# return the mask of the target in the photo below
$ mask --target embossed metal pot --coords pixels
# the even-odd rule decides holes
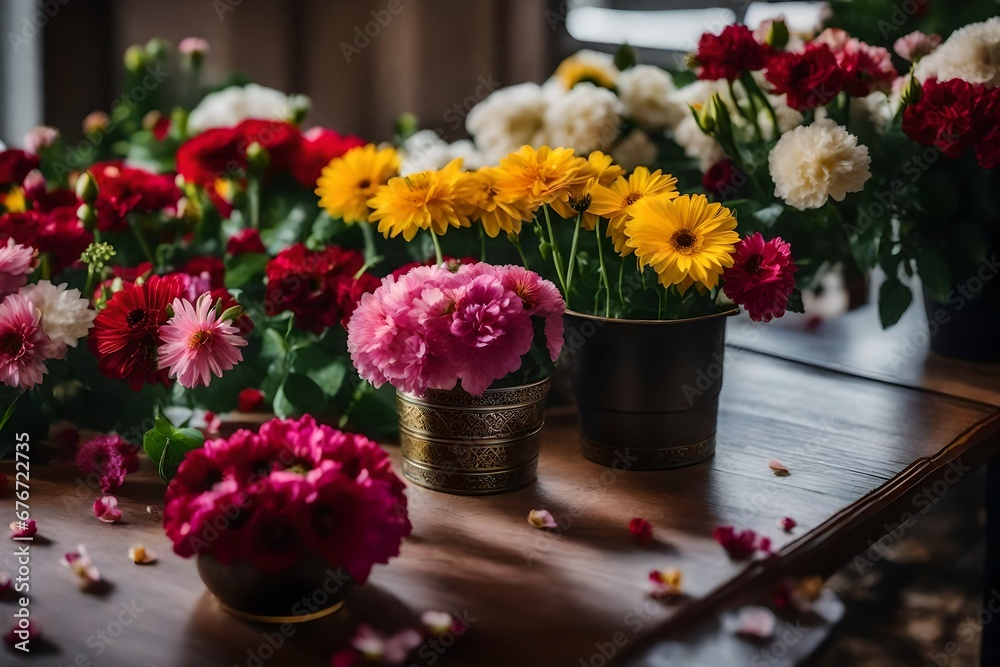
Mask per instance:
[[[517,489],[535,481],[541,432],[544,422],[544,402],[549,389],[548,379],[533,384],[509,388],[487,390],[479,397],[460,390],[430,390],[422,398],[397,391],[397,403],[404,477],[415,483],[434,490],[457,494],[493,494]]]
[[[603,465],[632,470],[658,470],[687,466],[707,459],[714,454],[719,392],[721,392],[726,318],[739,312],[737,308],[705,317],[666,321],[609,319],[567,311],[565,345],[578,406],[582,455]]]
[[[198,572],[209,591],[217,598],[223,610],[242,619],[258,622],[283,624],[304,622],[324,617],[334,613],[342,607],[354,581],[343,569],[332,568],[328,563],[316,557],[303,558],[297,563],[278,572],[265,573],[245,562],[224,564],[205,554],[200,554],[197,559]]]

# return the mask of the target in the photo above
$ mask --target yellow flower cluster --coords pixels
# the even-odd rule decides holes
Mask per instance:
[[[371,221],[386,238],[401,235],[409,242],[422,229],[441,236],[450,228],[469,227],[477,221],[488,236],[519,235],[524,222],[532,221],[541,208],[548,205],[561,219],[579,219],[581,227],[592,231],[605,218],[607,234],[622,257],[635,253],[641,267],[652,266],[664,286],[676,286],[682,293],[694,285],[700,290],[715,289],[724,269],[733,265],[732,253],[739,239],[732,212],[702,195],[679,195],[674,176],[640,167],[628,175],[607,155],[595,151],[586,158],[575,155],[573,149],[525,146],[500,161],[499,165],[464,172],[460,158],[439,169],[399,176],[400,157],[394,149],[370,145],[353,149],[324,168],[316,189],[321,204],[331,215],[350,223]]]

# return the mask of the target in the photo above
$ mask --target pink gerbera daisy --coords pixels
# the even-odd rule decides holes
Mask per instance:
[[[788,299],[794,288],[794,278],[797,268],[790,254],[790,245],[778,237],[766,242],[759,232],[740,240],[734,252],[734,265],[724,271],[724,292],[730,299],[746,308],[752,320],[768,322],[784,314]]]
[[[9,294],[15,292],[26,283],[28,274],[32,271],[36,252],[33,248],[14,243],[13,238],[9,238],[6,245],[0,245],[0,295]]]
[[[40,313],[29,300],[18,294],[10,294],[0,304],[0,382],[10,387],[29,388],[41,382],[43,376],[47,371],[43,361],[52,357],[56,348],[40,326]]]
[[[212,302],[211,295],[206,293],[200,296],[195,304],[181,298],[175,299],[172,305],[174,316],[159,329],[163,343],[158,350],[160,368],[168,368],[170,377],[175,377],[182,387],[191,388],[201,385],[208,386],[212,375],[219,377],[244,359],[239,348],[247,344],[246,339],[238,335],[238,328],[229,320],[220,320]]]

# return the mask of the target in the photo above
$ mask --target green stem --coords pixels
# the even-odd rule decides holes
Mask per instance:
[[[250,226],[255,229],[259,229],[260,224],[260,178],[252,174],[248,179],[247,192],[249,207]]]
[[[603,245],[600,230],[600,218],[595,225],[595,233],[597,241],[600,268],[603,284],[606,292],[605,309],[605,317],[610,317],[610,302],[611,298],[610,283],[607,272],[604,258]]]
[[[574,272],[578,243],[579,234],[581,226],[582,211],[576,218],[576,224],[572,240],[569,260],[568,264],[566,281],[567,291],[567,302],[569,298],[568,293],[572,285],[572,281]]]
[[[522,264],[524,268],[528,269],[528,261],[522,247],[518,236],[510,233],[507,237],[508,239],[517,251],[520,257]]]
[[[478,228],[480,244],[480,262],[486,262],[486,248],[485,233],[484,228],[480,225]]]
[[[657,312],[657,319],[662,321],[663,317],[663,297],[664,289],[658,283],[656,287],[656,292],[658,301]]]
[[[153,254],[145,238],[136,221],[131,221],[130,227],[148,261],[152,264],[155,271],[156,262]]]
[[[90,299],[93,293],[93,286],[95,275],[93,264],[87,264],[87,275],[84,292],[83,291],[84,298]]]
[[[619,299],[621,304],[622,312],[624,313],[626,309],[625,299],[623,291],[624,260],[624,258],[621,258],[622,261],[620,262],[618,282],[618,289]]]
[[[549,242],[551,246],[551,250],[554,264],[557,276],[563,291],[564,297],[568,300],[569,296],[566,281],[565,273],[563,269],[561,258],[556,242],[548,206],[543,206]]]
[[[429,230],[435,250],[437,264],[439,265],[443,263],[443,255],[442,251],[438,237],[432,229]]]
[[[374,226],[368,223],[362,222],[358,223],[360,227],[364,245],[364,255],[366,262],[369,266],[374,266],[381,261],[382,257],[377,254],[377,249],[375,243],[374,230]]]

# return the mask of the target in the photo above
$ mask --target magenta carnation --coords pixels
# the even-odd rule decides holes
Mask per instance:
[[[207,554],[226,564],[243,559],[263,571],[276,571],[290,566],[306,555],[322,557],[333,567],[344,567],[358,583],[366,580],[374,563],[385,563],[399,553],[400,543],[410,532],[403,482],[393,473],[388,456],[376,444],[363,437],[317,424],[311,416],[295,420],[273,420],[262,425],[257,434],[242,429],[227,439],[209,440],[202,449],[189,452],[167,489],[163,524],[179,555]]]
[[[0,297],[17,291],[27,283],[27,275],[32,272],[36,253],[33,248],[14,243],[13,238],[9,238],[6,245],[0,245]]]
[[[761,234],[755,233],[739,241],[735,249],[733,266],[726,269],[723,274],[725,294],[736,303],[744,307],[754,321],[768,322],[784,314],[788,299],[794,288],[797,268],[791,256],[790,245],[779,237],[766,242]]]
[[[81,446],[76,455],[76,465],[81,472],[88,475],[97,475],[97,483],[104,492],[120,487],[124,482],[126,474],[138,470],[139,460],[137,447],[126,441],[117,435],[102,435],[90,439]]]
[[[561,351],[564,340],[564,332],[563,317],[566,307],[564,300],[555,285],[550,281],[543,279],[537,274],[519,266],[512,265],[501,267],[501,279],[505,287],[513,291],[520,297],[525,308],[529,315],[544,318],[545,324],[546,346],[552,361],[557,359]]]

